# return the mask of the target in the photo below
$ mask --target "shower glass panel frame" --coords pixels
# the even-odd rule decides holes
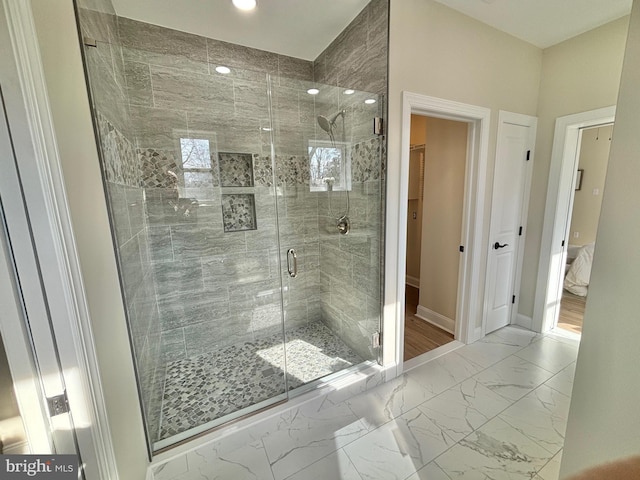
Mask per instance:
[[[379,360],[380,349],[371,340],[381,327],[381,282],[383,205],[383,137],[373,134],[373,118],[382,116],[384,97],[358,90],[346,96],[342,88],[236,68],[226,75],[215,73],[209,65],[151,50],[133,48],[106,36],[83,49],[104,183],[144,419],[150,451],[156,451],[319,386],[335,377]],[[311,188],[310,149],[321,145],[339,147],[341,165],[336,188]],[[334,118],[332,136],[319,124],[318,117]],[[289,273],[288,262],[291,249],[296,253],[297,271],[295,277]],[[337,229],[340,218],[348,218],[350,229],[346,236]],[[306,92],[312,86],[321,92],[313,97]],[[122,67],[114,68],[114,57],[122,59]]]

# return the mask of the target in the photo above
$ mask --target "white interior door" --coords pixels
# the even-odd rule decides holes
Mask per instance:
[[[517,311],[516,306],[523,241],[527,202],[529,191],[533,144],[535,140],[536,119],[532,117],[500,112],[495,169],[494,173],[489,251],[488,256],[485,334],[491,332],[511,323],[513,313]]]

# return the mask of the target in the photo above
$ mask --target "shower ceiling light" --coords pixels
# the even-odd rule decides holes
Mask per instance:
[[[232,71],[227,67],[225,66],[219,66],[215,68],[215,71],[221,74],[228,74]]]
[[[256,8],[256,0],[232,0],[233,5],[237,8],[244,11],[248,11],[252,10]]]
[[[346,95],[351,95],[355,93],[355,90],[351,89],[348,89],[343,92]]]
[[[376,100],[371,98],[369,99],[367,99],[363,102],[366,104],[372,104],[376,103]]]
[[[319,93],[319,89],[315,88],[311,88],[307,90],[307,93],[311,95],[317,95]]]
[[[268,127],[262,127],[261,130],[267,132],[273,131],[272,130],[272,128]]]

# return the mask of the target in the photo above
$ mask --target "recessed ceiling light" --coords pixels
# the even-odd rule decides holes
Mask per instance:
[[[272,130],[272,128],[268,127],[262,127],[261,130],[267,132],[273,131]]]
[[[231,71],[228,67],[224,66],[217,66],[215,69],[215,71],[221,74],[229,74]]]
[[[348,89],[343,92],[346,95],[351,95],[355,93],[355,90],[351,89]]]
[[[311,95],[317,95],[319,93],[319,89],[315,88],[311,88],[307,90],[307,93]]]
[[[369,99],[367,99],[363,102],[366,104],[372,104],[376,103],[376,100],[371,98]]]
[[[256,8],[256,0],[232,0],[233,5],[237,8],[241,10],[246,11],[252,10]]]

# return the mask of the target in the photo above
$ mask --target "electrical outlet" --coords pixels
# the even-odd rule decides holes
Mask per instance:
[[[600,195],[598,194],[600,193],[598,188],[593,189],[593,192],[592,192],[594,196]]]
[[[417,212],[413,211],[415,212],[412,212],[412,217],[414,220],[417,219]]]
[[[579,238],[579,234],[580,236],[579,232],[575,231],[577,232],[574,232],[573,237],[575,238]]]

